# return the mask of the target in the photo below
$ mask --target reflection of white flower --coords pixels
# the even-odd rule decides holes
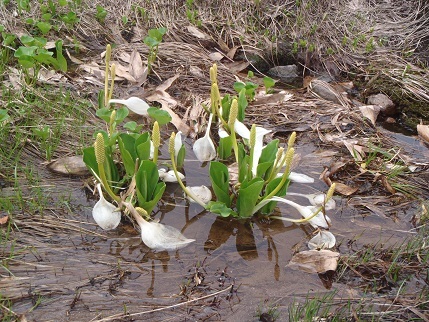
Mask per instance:
[[[161,180],[165,182],[171,182],[169,183],[177,182],[177,179],[175,175],[174,170],[167,171],[163,168],[162,168],[158,170],[158,173]],[[185,177],[182,173],[178,172],[179,176],[180,179],[184,181]]]
[[[308,243],[308,247],[311,249],[323,249],[330,248],[334,247],[336,243],[336,239],[334,235],[331,232],[327,231],[319,231]]]
[[[121,99],[111,99],[108,104],[115,103],[121,104],[127,106],[128,109],[137,114],[146,116],[147,115],[148,115],[147,109],[148,110],[150,106],[143,100],[137,97],[131,97],[125,100]]]
[[[194,153],[199,161],[202,162],[210,161],[216,157],[216,150],[213,142],[211,138],[210,137],[210,129],[212,121],[213,114],[210,114],[208,127],[207,127],[205,135],[194,143],[193,148]]]
[[[188,190],[205,204],[207,204],[212,198],[212,194],[209,188],[203,185],[199,186],[186,187]],[[191,198],[192,197],[187,196],[188,200],[191,202],[197,202]]]
[[[102,229],[106,230],[110,230],[114,229],[119,225],[121,218],[121,213],[117,207],[105,200],[102,191],[101,186],[99,183],[96,185],[100,196],[100,200],[96,203],[92,211],[92,214],[95,221]]]

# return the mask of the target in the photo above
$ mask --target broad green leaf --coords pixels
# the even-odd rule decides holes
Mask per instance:
[[[224,203],[227,207],[231,207],[231,200],[229,192],[229,173],[228,169],[226,165],[220,162],[212,161],[210,163],[209,172],[210,178],[214,192],[217,198],[217,201]]]
[[[219,215],[222,217],[236,216],[237,215],[231,208],[227,207],[224,203],[220,202],[216,202],[210,201],[207,207],[207,209],[211,212]]]
[[[148,47],[153,48],[159,45],[160,41],[157,40],[151,37],[148,36],[144,38],[144,42]]]
[[[273,87],[274,87],[275,83],[275,82],[271,77],[265,76],[263,79],[264,86],[265,86],[267,90]]]
[[[150,135],[147,131],[138,137],[135,142],[135,148],[137,155],[138,156],[140,160],[149,160],[150,156]]]
[[[167,185],[163,182],[159,182],[156,186],[152,199],[150,201],[142,202],[140,204],[140,199],[139,202],[139,206],[146,210],[149,215],[153,210],[153,209],[157,204],[160,199],[161,199]]]
[[[241,218],[248,218],[252,216],[253,209],[255,206],[260,196],[261,191],[264,185],[264,181],[260,178],[256,177],[249,182],[243,182],[238,192],[238,196],[236,205],[237,207],[238,216]]]
[[[166,111],[155,107],[150,107],[147,111],[150,117],[154,119],[156,121],[158,121],[159,125],[164,125],[170,122],[172,119],[171,115]]]
[[[0,109],[0,123],[2,123],[8,119],[11,117],[7,114],[7,110],[5,109]]]
[[[101,107],[103,108],[99,108],[96,112],[96,115],[107,123],[109,124],[112,111],[111,109],[105,107]]]
[[[98,175],[99,175],[98,166],[96,159],[95,152],[95,150],[93,146],[92,146],[84,149],[83,150],[83,160],[86,165],[89,169],[93,171]]]
[[[242,82],[235,82],[233,85],[234,90],[238,93],[243,89],[245,88],[245,84]]]
[[[36,51],[39,48],[36,46],[31,46],[27,47],[23,46],[21,46],[15,51],[14,56],[14,57],[21,58],[25,59],[25,57],[32,57],[34,56]]]
[[[127,107],[123,106],[122,107],[116,110],[116,115],[115,120],[118,124],[122,122],[128,115],[129,113],[129,109]]]
[[[35,65],[35,60],[28,56],[23,56],[23,58],[18,59],[18,63],[24,68],[33,68]]]
[[[229,137],[221,138],[220,137],[219,144],[219,145],[217,149],[217,152],[220,159],[225,160],[229,158],[231,156],[232,152],[232,146],[233,144],[231,136],[227,136]]]
[[[124,147],[130,154],[133,159],[133,163],[134,162],[137,157],[136,149],[135,148],[136,144],[136,140],[132,135],[125,133],[121,133],[119,136],[124,145]]]
[[[59,40],[55,42],[56,50],[56,60],[58,65],[58,69],[63,72],[67,72],[67,61],[63,55],[62,51],[62,47],[63,43],[62,40]]]
[[[135,171],[135,158],[131,155],[130,150],[134,153],[134,144],[131,145],[131,149],[129,150],[128,151],[127,147],[122,138],[122,136],[127,134],[122,133],[118,138],[118,143],[121,156],[125,170],[128,176],[132,177],[134,175]]]
[[[261,154],[259,161],[260,162],[271,162],[275,161],[278,149],[278,145],[279,141],[280,140],[277,139],[273,140],[264,147]]]
[[[275,201],[271,201],[260,209],[258,213],[265,214],[271,214],[278,203]],[[280,178],[276,178],[267,184],[264,196],[266,196],[274,190],[278,185],[281,181],[281,176]],[[288,180],[287,179],[285,183],[281,188],[275,195],[275,196],[284,197],[286,194],[288,186],[290,181]]]
[[[142,161],[138,170],[136,174],[136,188],[140,195],[139,202],[148,202],[152,200],[154,192],[156,189],[159,180],[159,176],[157,166],[154,162],[147,160]]]
[[[50,23],[42,21],[38,22],[36,26],[37,26],[43,35],[47,34],[50,30],[52,27]]]
[[[245,110],[248,105],[248,103],[246,97],[246,92],[244,88],[239,92],[238,101],[238,112],[237,119],[242,122],[244,120],[245,116]]]
[[[20,37],[20,41],[25,45],[30,46],[34,45],[35,40],[34,37],[28,35],[24,35]]]
[[[230,107],[232,102],[232,99],[229,94],[227,94],[222,98],[221,102],[222,110],[222,117],[226,120],[230,119],[229,118]]]
[[[182,146],[179,150],[179,152],[177,156],[176,165],[178,169],[181,169],[183,167],[186,154],[186,151],[185,146],[183,143]]]

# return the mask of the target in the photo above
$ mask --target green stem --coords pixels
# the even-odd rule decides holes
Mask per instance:
[[[171,157],[172,167],[175,174],[177,180],[183,191],[190,197],[194,200],[200,205],[205,208],[208,206],[199,198],[188,189],[185,186],[179,176],[179,172],[178,174],[176,163],[174,159],[174,155],[171,155]]]
[[[99,163],[98,164],[98,168],[100,176],[101,183],[106,191],[112,199],[119,203],[121,202],[121,198],[114,193],[111,189],[106,178],[106,176],[103,164]]]

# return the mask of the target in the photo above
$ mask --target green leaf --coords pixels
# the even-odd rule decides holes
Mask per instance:
[[[119,134],[119,139],[123,142],[124,146],[124,147],[130,154],[133,159],[133,162],[135,162],[137,155],[135,147],[136,147],[136,139],[131,135],[126,133],[123,133]]]
[[[139,202],[139,206],[146,210],[149,215],[153,210],[153,209],[157,204],[160,199],[161,199],[166,187],[166,184],[163,182],[159,182],[156,186],[155,190],[153,194],[152,200],[140,203],[140,200]]]
[[[229,158],[231,156],[232,152],[232,147],[233,143],[231,135],[227,137],[223,138],[220,138],[219,143],[219,145],[217,149],[217,152],[220,159],[225,160]]]
[[[177,169],[181,169],[183,167],[186,154],[186,149],[184,144],[182,144],[181,148],[179,150],[177,157],[176,163]]]
[[[62,40],[58,40],[55,42],[56,52],[56,59],[58,67],[59,70],[63,72],[67,72],[67,61],[63,55],[62,51],[62,47],[63,43]]]
[[[24,68],[33,68],[35,65],[35,60],[32,58],[28,56],[23,56],[23,58],[18,59],[18,63]]]
[[[281,181],[282,179],[281,177],[273,179],[271,182],[270,181],[266,187],[264,196],[266,196],[274,190],[278,185]],[[278,203],[275,201],[271,201],[260,209],[258,213],[265,214],[271,214]],[[275,196],[284,197],[286,194],[288,186],[290,182],[288,179],[285,183],[281,188],[275,195]]]
[[[98,165],[96,160],[95,151],[94,147],[92,146],[84,149],[83,150],[83,160],[87,167],[91,170],[95,172],[97,176],[99,176]]]
[[[118,137],[118,144],[121,155],[121,156],[127,175],[131,177],[134,175],[135,171],[135,157],[134,159],[132,153],[133,151],[135,156],[134,145],[134,141],[133,137],[132,144],[128,144],[124,143],[123,137],[127,142],[126,138],[127,134],[123,133]]]
[[[243,182],[238,192],[237,205],[237,211],[240,218],[248,218],[252,216],[252,212],[260,196],[261,191],[264,185],[264,181],[260,178],[256,177],[249,182]]]
[[[20,41],[25,45],[30,46],[34,45],[35,41],[34,37],[28,35],[24,35],[20,37]]]
[[[0,123],[2,123],[8,119],[11,117],[7,114],[7,110],[5,109],[0,109]]]
[[[213,190],[217,198],[217,201],[224,203],[227,207],[231,207],[231,199],[229,193],[229,173],[228,169],[226,165],[220,162],[212,161],[210,163],[209,172],[210,178],[212,185]]]
[[[43,35],[47,34],[50,30],[52,27],[50,23],[42,21],[41,21],[36,24],[36,25],[39,29]]]
[[[211,212],[219,215],[222,217],[236,216],[237,215],[231,208],[227,207],[224,203],[220,202],[216,202],[210,201],[208,204],[207,209]]]
[[[128,115],[129,113],[129,109],[127,107],[123,106],[122,107],[116,110],[116,115],[115,120],[118,124],[122,122]]]
[[[26,57],[31,57],[35,56],[35,53],[38,48],[37,46],[31,46],[27,47],[23,46],[20,46],[16,51],[15,50],[14,57],[19,58],[26,59]]]
[[[135,142],[135,149],[140,160],[149,160],[150,156],[150,135],[147,131],[138,137]]]
[[[172,119],[171,115],[166,111],[155,107],[150,107],[147,111],[149,116],[159,123],[159,125],[164,125],[170,122]]]
[[[271,77],[265,76],[263,79],[264,86],[265,86],[267,90],[273,87],[274,87],[275,83],[275,82]]]
[[[153,199],[153,195],[156,189],[157,184],[159,180],[159,176],[157,166],[154,162],[147,160],[142,161],[138,170],[135,177],[136,179],[136,189],[139,195],[140,195],[139,199],[139,203],[151,201]]]
[[[237,119],[242,122],[244,120],[245,116],[245,110],[248,105],[247,99],[246,96],[246,91],[244,88],[239,92],[238,101],[238,112]]]
[[[161,42],[151,37],[148,36],[144,38],[144,42],[148,47],[153,48],[159,45],[160,43]]]
[[[232,102],[232,99],[229,94],[227,94],[222,98],[221,102],[222,110],[222,117],[226,120],[230,119],[229,118],[230,107]]]
[[[45,14],[41,14],[43,15],[41,16],[43,20],[47,22],[51,19],[52,15],[53,14],[47,13],[43,13]]]
[[[257,176],[267,180],[266,175],[271,172],[269,171],[271,170],[277,155],[279,139],[275,139],[265,146],[262,151],[258,164],[257,169]]]
[[[113,111],[108,108],[105,107],[101,108],[96,111],[96,115],[107,123],[111,122],[110,121],[111,114],[112,112]]]
[[[238,93],[243,89],[245,88],[245,84],[242,82],[235,82],[233,85],[234,90]]]

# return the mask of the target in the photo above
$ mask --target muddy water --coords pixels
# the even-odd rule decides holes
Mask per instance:
[[[220,218],[202,210],[200,206],[186,202],[178,185],[170,183],[167,190],[169,194],[155,216],[163,223],[181,229],[186,237],[197,239],[191,245],[176,252],[153,252],[142,243],[139,235],[125,219],[114,232],[103,232],[93,224],[91,213],[95,200],[87,200],[79,180],[72,179],[60,188],[72,191],[71,209],[32,222],[32,227],[23,220],[18,246],[32,246],[31,250],[10,263],[9,269],[15,276],[9,282],[6,294],[15,300],[14,312],[26,312],[41,298],[41,304],[26,316],[32,321],[95,321],[118,314],[130,313],[136,321],[193,321],[198,320],[257,321],[256,313],[258,308],[265,309],[270,305],[277,305],[282,320],[286,320],[288,306],[295,300],[303,300],[306,295],[327,292],[318,275],[285,268],[295,251],[304,250],[311,231],[308,227],[277,221],[240,221]],[[383,216],[373,214],[348,206],[347,200],[337,197],[338,209],[328,212],[333,224],[331,231],[336,237],[340,253],[350,252],[348,244],[352,240],[355,248],[372,243],[401,243],[409,234],[412,211],[404,211],[397,222]],[[304,144],[296,149],[302,156],[299,168],[293,170],[305,173],[316,179],[313,185],[291,184],[289,191],[306,193],[326,190],[326,185],[318,179],[323,167],[329,165],[335,155],[327,155],[312,144]],[[189,185],[209,184],[207,170],[196,161],[188,160],[185,169]],[[218,295],[175,308],[153,313],[144,313],[156,308],[172,305],[223,290],[234,284],[233,292],[225,291]],[[38,234],[34,227],[35,223],[46,226],[47,222],[54,222],[64,228]],[[334,282],[332,289],[345,296],[359,296],[359,292]],[[286,216],[300,218],[294,210],[281,205],[279,211]],[[291,200],[305,205],[307,200],[290,196]]]

